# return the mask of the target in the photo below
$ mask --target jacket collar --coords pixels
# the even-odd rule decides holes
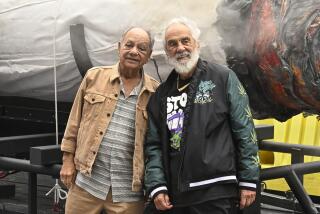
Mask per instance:
[[[150,76],[145,74],[144,73],[143,71],[142,75],[143,73],[143,82],[144,88],[150,92],[153,92],[151,93],[155,92],[155,88],[153,84],[151,83],[155,80],[152,80]]]
[[[143,86],[142,91],[145,87],[145,89],[151,92],[155,92],[155,90],[153,86],[152,81],[153,81],[150,76],[146,75],[142,68],[142,74]],[[119,61],[116,65],[112,66],[110,77],[110,81],[113,82],[117,79],[120,81],[119,67]]]
[[[118,63],[112,66],[111,68],[112,68],[110,72],[111,72],[110,77],[110,81],[113,82],[117,79],[120,81],[120,75],[118,70],[119,66],[119,61]]]

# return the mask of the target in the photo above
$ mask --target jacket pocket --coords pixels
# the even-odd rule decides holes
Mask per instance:
[[[99,113],[106,98],[105,96],[97,94],[95,94],[89,93],[91,94],[86,94],[84,97],[83,114],[82,113],[84,121],[85,120],[92,117],[97,117]]]
[[[93,104],[104,102],[104,101],[106,97],[102,95],[96,94],[86,94],[84,97],[84,98],[88,103]]]

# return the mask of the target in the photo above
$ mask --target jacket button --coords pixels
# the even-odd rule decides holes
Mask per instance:
[[[95,155],[96,153],[96,151],[91,152]]]
[[[93,103],[95,100],[95,98],[92,98]]]
[[[101,131],[98,133],[101,135],[103,135],[103,132]]]
[[[118,94],[113,95],[116,97],[118,97]]]
[[[110,113],[107,113],[107,117],[110,117]]]

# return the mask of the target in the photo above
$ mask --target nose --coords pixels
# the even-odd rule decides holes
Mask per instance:
[[[178,41],[177,52],[184,52],[185,50],[185,46],[180,42],[182,41]]]
[[[129,52],[130,55],[138,55],[138,50],[136,46],[135,46],[131,48]]]

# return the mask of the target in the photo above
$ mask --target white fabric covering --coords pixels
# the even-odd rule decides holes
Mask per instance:
[[[219,38],[213,25],[216,20],[215,8],[219,1],[205,0],[200,1],[188,0],[160,0],[156,1],[148,0],[98,0],[90,1],[68,0],[0,0],[0,96],[20,96],[50,100],[54,100],[53,66],[53,51],[54,41],[53,36],[56,28],[56,57],[58,89],[58,101],[72,101],[81,80],[80,74],[75,63],[71,47],[69,28],[71,24],[83,23],[85,27],[86,42],[90,57],[94,66],[114,64],[118,60],[117,43],[124,31],[132,26],[140,26],[150,29],[156,35],[156,43],[154,48],[153,55],[157,62],[162,79],[166,78],[170,69],[166,64],[164,51],[162,49],[161,33],[164,24],[171,19],[178,16],[185,16],[196,21],[202,30],[201,43],[202,48],[201,52],[204,58],[224,63],[224,53],[219,46]],[[149,62],[145,68],[146,72],[157,78],[153,63]]]

